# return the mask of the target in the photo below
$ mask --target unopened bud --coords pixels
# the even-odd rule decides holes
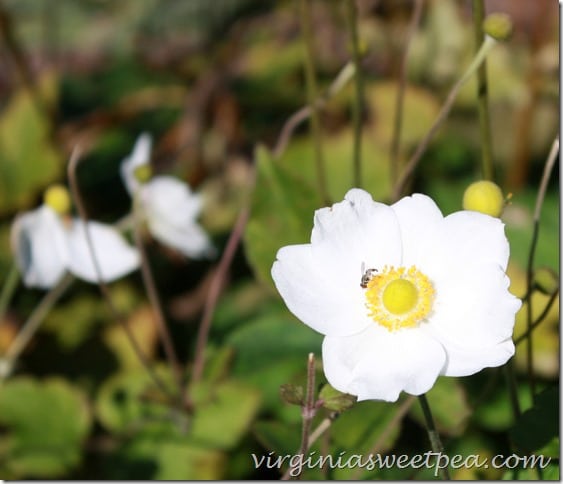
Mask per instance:
[[[505,203],[502,191],[496,184],[490,181],[483,180],[471,184],[465,191],[463,198],[463,209],[480,212],[495,217],[499,217],[503,210]]]
[[[483,23],[483,29],[486,34],[498,41],[505,41],[511,36],[513,29],[512,21],[508,15],[501,13],[492,13],[486,17]]]

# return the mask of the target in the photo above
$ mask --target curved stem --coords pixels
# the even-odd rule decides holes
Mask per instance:
[[[329,205],[329,198],[326,180],[325,168],[322,147],[322,139],[321,126],[318,112],[315,108],[315,103],[318,96],[318,88],[315,74],[313,37],[311,11],[311,5],[310,0],[299,0],[301,27],[303,34],[305,45],[305,72],[308,103],[311,110],[310,118],[313,140],[319,193],[324,202]]]
[[[9,347],[3,359],[7,364],[8,371],[12,368],[22,352],[29,342],[50,310],[68,288],[75,278],[67,272],[62,279],[46,294],[19,331],[15,339]],[[0,379],[3,379],[9,375],[0,374]]]
[[[0,326],[2,325],[7,309],[9,303],[14,293],[20,279],[20,275],[18,267],[15,261],[13,261],[1,291],[0,296]]]
[[[486,61],[482,62],[477,71],[477,100],[480,131],[482,150],[482,175],[485,180],[494,180],[494,171],[491,136],[490,119],[488,104],[488,87]],[[475,44],[476,48],[483,43],[485,36],[483,29],[484,11],[484,4],[483,0],[473,0],[472,4],[473,8],[473,17]]]
[[[422,12],[423,0],[416,0],[410,23],[406,37],[404,50],[399,75],[399,80],[395,105],[395,115],[393,127],[393,131],[390,148],[390,165],[391,183],[396,184],[399,171],[399,150],[402,127],[404,96],[406,85],[406,79],[408,56],[411,44],[419,24]]]
[[[488,53],[497,42],[492,38],[487,36],[479,51],[468,68],[451,90],[443,106],[433,124],[427,134],[419,144],[415,152],[410,159],[393,190],[392,199],[396,201],[401,196],[408,181],[415,169],[433,137],[447,117],[460,90],[479,66],[485,59]]]
[[[533,402],[535,399],[535,378],[533,368],[532,321],[533,310],[532,303],[533,273],[534,259],[537,242],[539,234],[541,210],[547,189],[548,183],[559,152],[559,140],[557,137],[553,143],[545,165],[537,196],[533,219],[533,228],[532,239],[528,256],[526,275],[526,293],[525,297],[527,309],[527,342],[526,355],[528,378]]]
[[[215,309],[226,275],[234,257],[236,250],[244,232],[244,228],[248,219],[250,211],[246,206],[240,213],[238,218],[232,231],[221,259],[213,277],[205,303],[204,311],[198,331],[192,377],[192,384],[198,382],[202,377],[205,364],[205,354],[204,354]]]
[[[432,449],[435,454],[440,455],[443,453],[443,446],[435,426],[430,407],[424,393],[418,397],[419,399],[425,420],[428,434]],[[445,480],[449,480],[450,478],[448,469],[440,467],[439,471],[441,479]],[[437,464],[439,464],[438,460]]]
[[[141,264],[140,265],[142,278],[153,313],[157,331],[160,337],[169,366],[176,381],[177,389],[180,396],[183,392],[183,382],[180,363],[176,354],[170,333],[166,324],[161,302],[150,266],[140,231],[139,203],[137,197],[134,198],[133,217],[134,221],[133,226],[133,230],[135,245],[139,252]]]
[[[363,81],[361,69],[361,60],[358,35],[357,22],[357,9],[354,0],[348,0],[345,2],[346,10],[346,14],[352,49],[352,56],[355,69],[355,88],[352,109],[354,132],[353,165],[353,187],[361,188],[362,173],[361,172],[361,152],[362,130]]]
[[[89,229],[88,223],[88,218],[80,192],[77,181],[76,174],[76,169],[80,160],[80,152],[79,148],[75,148],[72,152],[67,171],[72,195],[83,224],[86,239],[98,282],[99,289],[106,302],[112,316],[121,324],[130,343],[137,357],[149,376],[160,390],[171,398],[173,396],[171,392],[149,363],[127,322],[114,305],[108,286],[103,280],[99,264]]]

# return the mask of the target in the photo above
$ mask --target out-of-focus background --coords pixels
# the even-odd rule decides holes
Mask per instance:
[[[197,388],[195,416],[180,413],[153,390],[96,286],[76,281],[49,314],[19,360],[12,376],[0,384],[0,478],[143,479],[280,478],[278,469],[255,468],[250,454],[296,453],[300,437],[300,409],[281,400],[278,387],[286,382],[304,386],[308,352],[320,353],[321,336],[298,322],[285,308],[268,274],[278,247],[309,240],[313,210],[322,206],[315,189],[314,146],[307,122],[298,127],[278,161],[281,174],[259,169],[253,186],[257,144],[274,150],[285,121],[307,103],[304,70],[304,49],[298,2],[251,0],[0,0],[0,284],[4,283],[14,259],[8,235],[15,215],[41,205],[44,190],[52,183],[66,183],[66,166],[71,150],[78,144],[84,152],[77,178],[90,218],[113,224],[129,212],[131,203],[118,172],[121,160],[129,154],[139,133],[149,132],[155,140],[152,162],[156,172],[175,175],[204,196],[201,222],[220,253],[212,260],[189,260],[146,236],[147,251],[173,340],[189,379],[198,327],[218,261],[241,210],[250,205],[250,219],[223,283],[207,346],[204,382]],[[547,154],[559,128],[559,9],[556,0],[485,0],[486,12],[506,12],[515,24],[512,38],[495,46],[487,60],[492,141],[497,184],[513,196],[502,217],[511,246],[511,292],[524,296],[534,207]],[[414,2],[407,0],[361,0],[357,2],[364,85],[363,165],[364,187],[377,199],[389,202],[391,191],[389,160],[399,73]],[[429,129],[451,89],[475,55],[471,2],[463,0],[427,0],[409,54],[399,159],[407,160]],[[429,395],[449,453],[488,454],[537,451],[516,431],[502,374],[496,368],[465,379],[442,378]],[[464,187],[480,178],[481,146],[474,80],[462,89],[449,116],[421,160],[410,189],[431,195],[446,214],[460,209]],[[364,402],[341,414],[318,444],[323,453],[369,453],[389,424],[392,429],[376,451],[399,453],[424,452],[428,446],[420,412],[414,406],[402,420],[393,420],[400,404]],[[329,197],[335,203],[352,187],[353,124],[351,114],[352,82],[329,99],[320,114]],[[352,56],[343,0],[311,2],[316,72],[320,90],[325,92]],[[155,366],[165,367],[150,307],[138,272],[111,285],[112,296]],[[543,205],[535,265],[546,269],[544,277],[559,279],[559,172],[556,166]],[[556,384],[559,373],[558,303],[534,333],[534,371],[540,388]],[[0,324],[0,355],[7,350],[19,329],[46,292],[19,285]],[[316,470],[304,473],[305,478],[425,479],[432,476],[423,470]],[[526,343],[521,343],[514,361],[522,408],[532,406],[526,381]],[[464,469],[453,477],[494,479],[514,476],[503,469]],[[533,293],[534,318],[540,315],[551,294]],[[295,203],[303,217],[290,227],[284,207]],[[519,313],[515,335],[525,332],[525,308]],[[331,412],[322,409],[318,421]],[[319,365],[318,382],[325,382]]]

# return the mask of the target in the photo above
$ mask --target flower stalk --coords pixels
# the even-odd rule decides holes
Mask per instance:
[[[362,184],[361,158],[362,128],[363,85],[363,78],[361,68],[361,57],[358,34],[357,21],[357,8],[354,0],[346,0],[345,2],[348,27],[352,52],[352,58],[355,70],[355,87],[354,96],[352,104],[352,113],[354,132],[353,159],[353,186],[361,188]]]
[[[15,363],[29,342],[40,326],[42,322],[51,309],[70,286],[75,278],[67,272],[64,277],[47,293],[36,307],[30,316],[25,322],[15,339],[9,347],[6,353],[0,360],[2,363],[0,373],[0,380],[7,378],[11,372]]]
[[[399,171],[399,151],[401,136],[403,115],[404,95],[406,87],[406,80],[408,56],[411,44],[419,24],[424,0],[415,0],[414,8],[406,37],[403,55],[400,69],[396,100],[395,103],[395,115],[393,127],[393,131],[390,148],[390,165],[391,183],[396,184]]]
[[[315,159],[317,173],[318,187],[321,198],[328,203],[329,198],[326,179],[325,166],[322,145],[322,136],[319,113],[315,108],[315,103],[318,96],[318,88],[315,73],[315,68],[311,8],[310,0],[300,0],[299,4],[300,8],[300,13],[301,25],[305,46],[305,72],[308,103],[311,109],[310,121],[313,139]]]
[[[539,234],[541,211],[547,188],[550,177],[559,153],[559,138],[556,138],[553,143],[545,165],[536,201],[533,219],[533,228],[532,239],[528,256],[528,260],[526,272],[526,291],[525,298],[527,310],[526,314],[527,326],[527,340],[526,357],[528,378],[532,400],[534,402],[536,390],[535,379],[533,368],[533,342],[532,337],[533,313],[532,302],[533,280],[533,271],[535,252]]]
[[[482,173],[483,179],[491,181],[494,179],[494,171],[491,136],[490,117],[488,103],[488,89],[486,61],[483,61],[477,70],[477,101],[480,131],[482,154]],[[484,12],[484,4],[483,0],[472,0],[473,12],[474,34],[476,48],[482,44],[485,37],[483,28]]]
[[[176,382],[177,389],[180,396],[183,392],[183,381],[178,358],[175,351],[171,336],[166,323],[161,303],[142,239],[140,231],[140,216],[139,212],[141,208],[136,197],[133,206],[134,219],[133,230],[135,244],[140,255],[141,267],[141,273],[146,292],[153,311],[158,334],[161,340],[168,363]]]
[[[435,454],[441,454],[443,451],[443,446],[438,432],[437,432],[431,410],[425,394],[423,394],[418,396],[426,424],[428,435],[432,449]],[[446,480],[450,480],[449,472],[447,467],[440,467],[439,471],[441,479]]]
[[[11,266],[1,291],[0,296],[0,326],[2,325],[7,308],[10,301],[14,293],[20,279],[20,274],[16,262],[14,261]]]
[[[80,158],[81,153],[79,148],[75,148],[71,155],[67,170],[71,192],[81,219],[84,223],[84,230],[88,246],[92,259],[100,291],[105,300],[110,311],[114,318],[121,324],[130,343],[138,359],[147,372],[149,376],[158,388],[167,396],[172,397],[172,393],[167,386],[154,370],[138,343],[125,318],[120,314],[115,306],[108,287],[104,281],[94,247],[91,235],[87,224],[88,218],[77,182],[76,171]]]
[[[488,54],[497,42],[494,38],[487,35],[478,52],[465,72],[453,87],[433,124],[427,134],[419,144],[415,152],[410,159],[393,190],[392,197],[394,201],[398,200],[403,192],[407,183],[432,139],[447,117],[460,90],[476,71],[486,58]]]

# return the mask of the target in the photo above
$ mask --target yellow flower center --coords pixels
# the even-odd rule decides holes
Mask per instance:
[[[71,200],[70,195],[67,189],[62,185],[57,184],[51,186],[45,191],[44,196],[44,203],[54,210],[54,211],[60,215],[64,215],[69,213],[71,205]]]
[[[414,266],[409,268],[401,267],[397,268],[385,266],[383,270],[372,277],[368,283],[365,291],[366,303],[368,314],[374,321],[391,331],[395,331],[399,329],[415,327],[428,316],[432,308],[435,293],[433,285],[429,278]]]
[[[139,183],[143,184],[147,182],[151,179],[153,174],[152,171],[152,166],[147,163],[138,166],[134,169],[133,174],[135,178]]]

